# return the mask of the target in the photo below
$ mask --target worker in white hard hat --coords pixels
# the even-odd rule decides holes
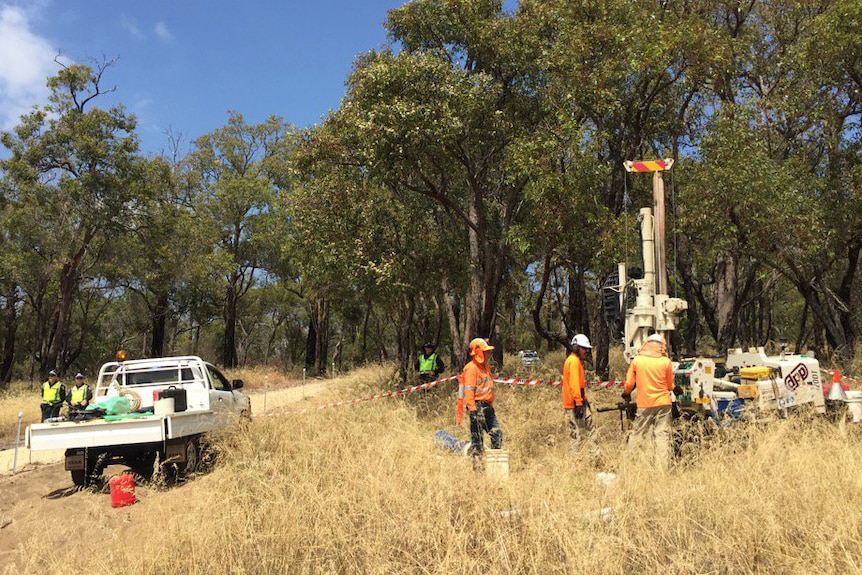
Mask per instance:
[[[471,438],[470,454],[476,459],[480,459],[484,450],[483,439],[483,432],[488,433],[492,449],[500,449],[502,445],[502,432],[493,407],[494,395],[494,381],[488,364],[490,357],[485,353],[494,349],[485,339],[475,338],[470,343],[469,347],[472,360],[464,367],[461,378],[464,394],[464,401],[469,415]]]
[[[592,347],[586,335],[582,334],[576,334],[571,341],[571,351],[564,363],[562,375],[562,400],[569,428],[570,444],[570,452],[575,455],[584,441],[589,444],[591,453],[595,458],[599,455],[599,451],[596,440],[596,432],[592,416],[591,408],[585,394],[586,385],[584,363],[590,355]]]
[[[674,375],[671,360],[666,354],[666,344],[664,338],[657,333],[649,336],[636,357],[632,360],[627,373],[623,398],[627,403],[631,398],[631,393],[637,388],[637,413],[628,442],[628,450],[635,452],[643,451],[646,443],[652,443],[655,451],[655,460],[659,467],[667,469],[670,463],[670,442],[672,418],[672,406],[671,393],[674,389]]]

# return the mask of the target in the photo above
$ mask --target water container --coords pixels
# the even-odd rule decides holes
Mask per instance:
[[[161,390],[158,397],[161,399],[174,398],[175,402],[174,408],[176,412],[183,412],[187,410],[187,397],[186,390],[181,388],[176,388],[175,386],[171,386],[166,389]]]
[[[175,413],[175,398],[171,397],[167,398],[159,399],[154,402],[154,411],[153,411],[155,415],[167,415]]]
[[[509,465],[508,450],[504,449],[489,449],[484,452],[485,471],[488,478],[503,480],[508,479],[509,473]]]
[[[848,413],[852,418],[852,423],[858,423],[862,422],[862,391],[857,391],[846,391],[846,402]]]
[[[113,508],[128,506],[135,503],[135,486],[133,474],[123,474],[121,475],[112,477],[109,482],[111,497],[111,504]]]

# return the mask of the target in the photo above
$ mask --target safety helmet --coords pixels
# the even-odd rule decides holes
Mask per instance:
[[[647,341],[660,343],[664,344],[665,342],[664,338],[660,334],[656,333],[650,335],[647,339]]]
[[[492,350],[495,348],[490,345],[486,339],[482,338],[475,338],[469,343],[470,354],[474,356],[477,351],[485,351]]]
[[[582,334],[577,334],[571,339],[571,344],[573,347],[576,346],[586,349],[592,349],[590,342],[586,335]]]

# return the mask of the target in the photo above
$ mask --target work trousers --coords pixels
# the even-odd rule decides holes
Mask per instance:
[[[62,408],[62,403],[51,404],[47,404],[43,403],[41,406],[41,421],[43,422],[50,418],[59,417],[61,406]]]
[[[651,443],[654,451],[654,456],[657,466],[664,470],[668,469],[670,462],[671,447],[670,443],[672,418],[672,405],[647,408],[638,408],[637,412],[628,441],[628,451],[645,455],[647,449],[646,445]]]
[[[591,408],[588,402],[584,402],[584,415],[578,418],[575,414],[575,409],[565,409],[569,430],[570,439],[569,446],[570,453],[575,454],[579,451],[582,445],[587,445],[591,455],[597,456],[599,452],[596,436],[596,431],[593,420]]]
[[[502,446],[502,431],[499,425],[494,409],[490,403],[478,401],[476,403],[477,409],[475,413],[470,412],[470,422],[471,440],[470,453],[475,457],[480,455],[484,451],[483,436],[483,431],[489,435],[492,449],[500,449]]]

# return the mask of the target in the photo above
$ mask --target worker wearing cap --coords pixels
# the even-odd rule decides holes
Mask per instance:
[[[502,445],[502,433],[493,407],[494,393],[494,381],[488,364],[489,356],[485,353],[494,349],[485,339],[475,338],[470,343],[469,349],[472,359],[463,369],[461,381],[464,393],[464,401],[470,418],[471,441],[470,452],[473,457],[478,459],[484,451],[483,438],[483,431],[489,434],[492,449],[500,449]]]
[[[43,382],[41,388],[42,392],[41,411],[41,421],[43,422],[50,418],[58,417],[63,403],[66,397],[66,392],[65,387],[58,379],[57,373],[52,369],[48,374],[47,381]]]
[[[628,442],[628,450],[640,450],[646,441],[652,441],[654,445],[656,461],[661,468],[666,469],[670,462],[670,441],[672,414],[672,403],[670,395],[674,388],[674,375],[671,361],[666,354],[666,345],[662,336],[658,334],[650,335],[636,357],[632,360],[627,373],[623,400],[630,401],[632,390],[637,389],[637,413]]]
[[[92,392],[88,384],[84,382],[84,377],[82,373],[77,373],[75,377],[75,385],[69,391],[66,397],[66,401],[70,408],[74,410],[84,410],[89,404],[92,399]]]
[[[584,364],[591,352],[592,347],[586,335],[582,334],[576,334],[571,341],[572,350],[564,363],[562,381],[562,400],[568,423],[570,439],[570,452],[576,453],[581,444],[585,439],[590,445],[590,449],[593,455],[597,456],[599,452],[596,440],[596,434],[590,405],[585,395],[586,386]]]
[[[444,364],[435,350],[436,347],[433,342],[428,341],[423,346],[424,353],[416,360],[415,368],[423,382],[427,383],[435,380],[440,373],[446,368]]]

